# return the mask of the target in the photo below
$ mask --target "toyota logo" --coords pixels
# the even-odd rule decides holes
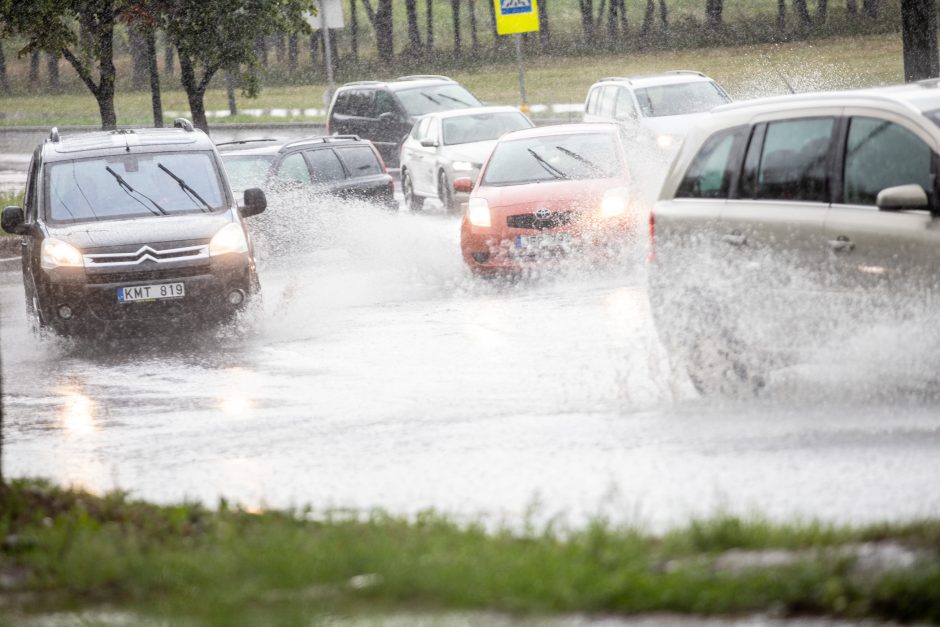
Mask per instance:
[[[537,220],[546,220],[550,217],[551,213],[548,208],[541,207],[535,210],[534,215]]]

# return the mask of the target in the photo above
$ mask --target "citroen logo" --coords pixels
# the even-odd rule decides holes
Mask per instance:
[[[549,209],[544,207],[540,207],[535,210],[534,215],[536,219],[541,221],[546,220],[550,217],[551,213]]]

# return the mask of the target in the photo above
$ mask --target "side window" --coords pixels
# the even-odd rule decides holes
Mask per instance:
[[[602,88],[595,87],[590,91],[585,109],[587,114],[597,114],[599,94]]]
[[[769,123],[766,130],[757,177],[757,187],[755,197],[761,199],[815,201],[824,202],[828,200],[828,165],[835,119],[830,117],[791,120]]]
[[[335,153],[332,149],[318,149],[305,152],[312,174],[312,178],[315,183],[325,183],[345,179],[345,173],[342,165]]]
[[[728,131],[723,131],[709,137],[691,163],[682,182],[677,190],[676,197],[693,198],[728,198],[733,177],[740,163],[740,149],[746,138],[747,128],[739,128]]]
[[[311,180],[310,173],[302,153],[296,152],[285,157],[278,167],[276,176],[279,181],[286,182],[292,182],[304,184],[310,184]]]
[[[425,137],[434,142],[440,144],[440,123],[438,118],[432,118],[428,120],[428,126],[426,130]]]
[[[376,117],[389,112],[393,113],[397,111],[393,97],[387,91],[379,91],[375,92],[375,109],[374,116]]]
[[[336,101],[334,105],[333,112],[334,114],[345,115],[351,115],[351,92],[347,90],[339,93],[336,97]]]
[[[598,114],[605,117],[613,118],[615,111],[618,87],[612,85],[604,87],[600,97]]]
[[[846,148],[844,176],[844,202],[850,204],[874,205],[879,192],[885,188],[908,184],[920,184],[928,193],[932,193],[931,174],[932,151],[929,146],[907,129],[888,121],[865,117],[853,117],[850,122]]]
[[[412,133],[412,137],[420,141],[422,139],[426,137],[429,124],[430,124],[430,118],[426,118],[419,121],[414,127]]]
[[[631,93],[625,88],[621,87],[618,88],[616,106],[615,117],[620,120],[634,119],[636,117],[636,113]]]
[[[350,92],[350,99],[347,114],[358,117],[372,117],[373,109],[373,98],[374,92],[371,90],[365,90],[359,89]]]
[[[39,178],[38,173],[40,160],[38,149],[32,157],[29,168],[24,196],[24,216],[25,222],[29,223],[34,222],[37,218],[37,203],[38,199],[36,196],[38,182]]]
[[[354,178],[382,173],[382,169],[377,157],[370,146],[366,145],[360,145],[336,149],[350,174],[350,177]]]

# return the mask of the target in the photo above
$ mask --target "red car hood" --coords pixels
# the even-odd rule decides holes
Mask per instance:
[[[553,181],[503,186],[484,186],[475,191],[473,195],[487,199],[491,211],[506,207],[537,203],[552,204],[571,204],[576,202],[591,203],[599,202],[605,192],[613,188],[627,186],[627,181],[620,179],[594,179],[588,180]]]

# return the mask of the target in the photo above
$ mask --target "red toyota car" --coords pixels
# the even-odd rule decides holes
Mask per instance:
[[[577,255],[600,253],[628,242],[637,229],[639,220],[633,207],[630,179],[623,140],[616,124],[568,124],[527,129],[508,133],[500,138],[474,185],[470,179],[458,179],[454,184],[456,191],[472,191],[461,226],[461,249],[465,261],[473,272],[480,274],[518,271],[539,264]]]

